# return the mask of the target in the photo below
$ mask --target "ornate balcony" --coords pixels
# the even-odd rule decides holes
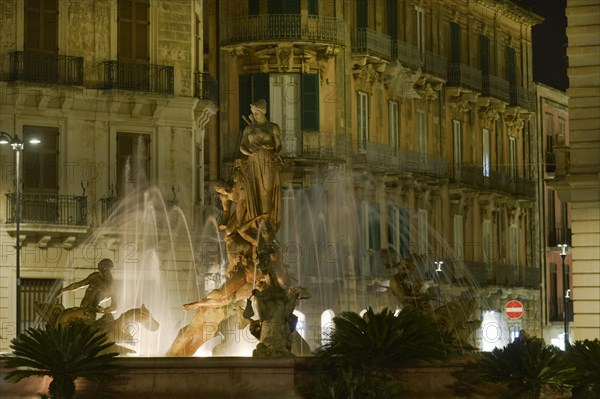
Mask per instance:
[[[528,111],[533,111],[535,108],[535,95],[533,91],[517,86],[510,86],[510,105],[520,107]]]
[[[454,164],[450,166],[451,170],[449,174],[451,183],[460,184],[484,191],[494,191],[518,197],[529,199],[535,198],[535,189],[536,187],[535,180],[518,177],[513,177],[507,173],[488,170],[485,176],[482,164],[462,164],[458,165]]]
[[[340,161],[344,160],[345,154],[344,136],[334,133],[316,132],[282,131],[282,155],[287,158],[307,159],[314,160]]]
[[[477,69],[464,64],[456,63],[451,64],[448,79],[448,86],[461,87],[479,92],[482,88],[482,78],[481,71]]]
[[[398,41],[392,42],[392,58],[399,60],[402,65],[406,67],[410,67],[411,69],[416,70],[423,67],[423,61],[421,53],[417,47],[404,42],[400,40],[396,40]]]
[[[21,213],[19,223],[48,224],[70,226],[87,226],[87,196],[54,195],[36,194],[20,194],[20,204]],[[6,207],[6,223],[16,223],[15,213],[16,197],[15,193],[8,193]]]
[[[425,56],[424,61],[423,72],[427,74],[431,75],[445,81],[447,78],[447,59],[430,51],[425,51]]]
[[[505,80],[493,75],[482,75],[482,95],[485,97],[492,97],[505,102],[508,103],[510,99],[509,83]]]
[[[35,52],[28,52],[16,51],[10,53],[10,63],[9,80],[16,81],[23,81],[60,84],[65,85],[83,85],[83,58],[65,55],[57,55]]]
[[[170,66],[140,63],[126,63],[118,61],[104,61],[104,78],[103,89],[118,89],[168,94],[173,94],[174,90],[174,67]]]
[[[360,28],[352,34],[352,52],[356,54],[363,54],[384,59],[388,61],[392,59],[392,42],[390,36],[375,31],[375,30],[368,28]]]
[[[225,47],[242,44],[246,44],[281,41],[308,42],[317,44],[321,43],[327,45],[344,45],[344,21],[328,16],[317,16],[313,15],[303,16],[296,14],[270,14],[268,15],[252,15],[234,16],[223,18],[220,32],[221,46]]]
[[[398,148],[393,148],[385,144],[375,143],[368,142],[364,153],[354,154],[352,163],[356,166],[362,166],[389,171],[430,177],[436,179],[442,179],[446,178],[447,172],[447,161],[440,157],[438,157]]]
[[[465,261],[464,263],[471,276],[466,280],[471,280],[479,286],[483,287],[490,286],[499,286],[522,287],[535,289],[539,287],[540,281],[540,269],[532,267],[522,267],[514,265],[495,263],[489,263],[477,261]]]
[[[211,74],[207,73],[195,73],[195,77],[194,96],[199,99],[213,102],[217,107],[219,104],[219,87],[218,82]]]

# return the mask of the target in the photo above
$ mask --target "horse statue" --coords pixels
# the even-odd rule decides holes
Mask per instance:
[[[124,312],[116,319],[109,313],[105,313],[98,319],[94,323],[99,329],[107,334],[108,340],[114,342],[118,346],[118,350],[122,353],[132,352],[125,348],[119,344],[135,344],[135,338],[132,334],[136,329],[133,325],[138,324],[147,330],[154,332],[157,331],[160,325],[153,317],[150,311],[143,304],[138,308],[133,308]],[[77,307],[69,308],[65,309],[62,304],[43,304],[37,303],[33,306],[36,312],[44,322],[52,326],[59,325],[63,325],[84,320],[88,320],[85,316],[85,309]]]

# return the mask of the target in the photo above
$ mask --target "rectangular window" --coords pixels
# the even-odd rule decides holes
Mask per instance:
[[[483,177],[491,177],[491,159],[490,130],[483,128],[482,131],[482,157]]]
[[[462,141],[461,122],[458,120],[452,120],[453,149],[454,169],[454,176],[457,181],[460,181],[461,177],[462,167]]]
[[[517,177],[518,164],[517,163],[517,147],[516,138],[512,137],[509,137],[509,166],[510,170],[509,171],[510,175],[513,180]]]
[[[47,310],[51,311],[52,306],[61,303],[61,296],[52,295],[62,286],[62,280],[58,279],[44,279],[22,278],[20,286],[20,295],[21,297],[19,313],[20,319],[20,331],[23,332],[30,328],[40,327],[39,323],[45,320],[38,312],[43,310],[39,306],[47,306]]]
[[[457,260],[464,260],[464,226],[463,215],[454,215],[453,223],[454,243],[454,255]]]
[[[418,145],[418,149],[421,154],[427,154],[428,148],[426,116],[425,111],[420,108],[417,112],[417,123]]]
[[[25,147],[23,153],[23,188],[24,192],[40,194],[58,194],[58,177],[59,133],[58,128],[52,127],[24,126],[23,131]],[[37,144],[28,144],[32,138],[36,138],[41,141]]]
[[[117,56],[120,61],[128,62],[145,63],[149,62],[149,0],[118,0],[118,51]]]
[[[556,263],[550,263],[549,267],[550,271],[549,284],[549,311],[548,309],[549,317],[549,321],[558,321],[562,319],[559,315],[558,287],[558,282],[557,267]]]
[[[300,15],[300,0],[267,0],[267,9],[269,14],[295,14]]]
[[[506,80],[508,81],[511,88],[516,85],[516,56],[515,49],[507,46],[506,51]]]
[[[485,219],[482,224],[482,249],[483,259],[485,263],[491,263],[492,259],[492,224],[491,220]]]
[[[489,37],[482,35],[479,36],[480,54],[480,67],[483,77],[489,75]]]
[[[390,205],[388,208],[387,216],[388,224],[388,243],[391,248],[399,257],[401,252],[400,249],[401,244],[400,231],[401,222],[400,219],[400,209],[398,206]]]
[[[128,133],[123,133],[117,132],[117,192],[119,197],[123,197],[128,193],[137,190],[146,188],[149,184],[151,155],[150,150],[150,135],[146,134]]]
[[[300,74],[269,74],[270,98],[270,120],[279,125],[281,132],[281,137],[284,153],[295,154],[299,151],[301,126],[300,125],[301,108],[300,93]]]
[[[509,264],[514,265],[519,265],[519,230],[517,225],[511,224],[509,228],[509,240],[510,244],[509,255]]]
[[[392,205],[388,207],[388,238],[390,246],[398,256],[399,261],[409,256],[409,214],[408,209],[399,207],[400,206]]]
[[[548,189],[547,194],[547,207],[548,239],[548,246],[554,246],[558,244],[557,239],[556,218],[556,214],[555,193],[552,189]]]
[[[389,144],[392,149],[398,149],[399,127],[399,117],[398,102],[394,101],[388,101],[388,120],[389,140]]]
[[[356,0],[356,28],[359,29],[368,27],[368,0]]]
[[[460,45],[460,25],[451,21],[450,26],[450,42],[451,46],[450,51],[450,62],[454,64],[462,62],[460,56],[461,52]]]
[[[358,136],[358,146],[359,152],[363,152],[367,150],[367,145],[369,138],[369,110],[368,93],[358,91],[357,96],[357,114]]]
[[[397,0],[387,0],[387,31],[393,42],[397,41],[398,35],[398,5]]]
[[[423,7],[415,6],[416,20],[416,44],[418,49],[421,54],[423,54],[425,50],[425,28],[424,11]]]
[[[428,215],[427,210],[423,209],[418,209],[417,218],[418,216],[418,251],[419,255],[426,255],[428,252],[428,231],[429,227],[428,222]]]
[[[54,0],[25,0],[24,43],[24,51],[40,52],[54,54],[58,54],[58,1]]]
[[[309,15],[313,15],[315,16],[319,14],[318,11],[318,0],[308,0],[308,13]]]

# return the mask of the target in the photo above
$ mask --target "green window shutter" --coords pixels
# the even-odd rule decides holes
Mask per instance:
[[[242,131],[246,126],[246,124],[242,117],[243,116],[247,116],[250,114],[251,92],[252,94],[251,81],[251,74],[239,75],[239,103],[240,123],[239,127]]]
[[[318,131],[320,126],[319,119],[319,81],[318,74],[302,74],[301,81],[302,88],[301,103],[301,130]]]
[[[258,15],[259,13],[259,0],[248,0],[248,14],[251,15]]]
[[[451,63],[460,63],[460,27],[457,23],[451,22],[450,25],[450,29],[451,51]]]
[[[318,0],[308,0],[308,14],[311,15],[318,15]]]
[[[356,0],[356,28],[360,29],[361,28],[368,28],[368,0]]]
[[[480,67],[481,71],[484,76],[489,74],[489,38],[483,35],[480,35],[479,39],[480,45]]]

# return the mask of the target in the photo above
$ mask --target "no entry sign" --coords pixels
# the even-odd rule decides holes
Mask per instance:
[[[518,319],[522,317],[524,308],[523,309],[523,305],[520,301],[516,300],[510,300],[505,306],[505,312],[508,317],[512,319]]]

